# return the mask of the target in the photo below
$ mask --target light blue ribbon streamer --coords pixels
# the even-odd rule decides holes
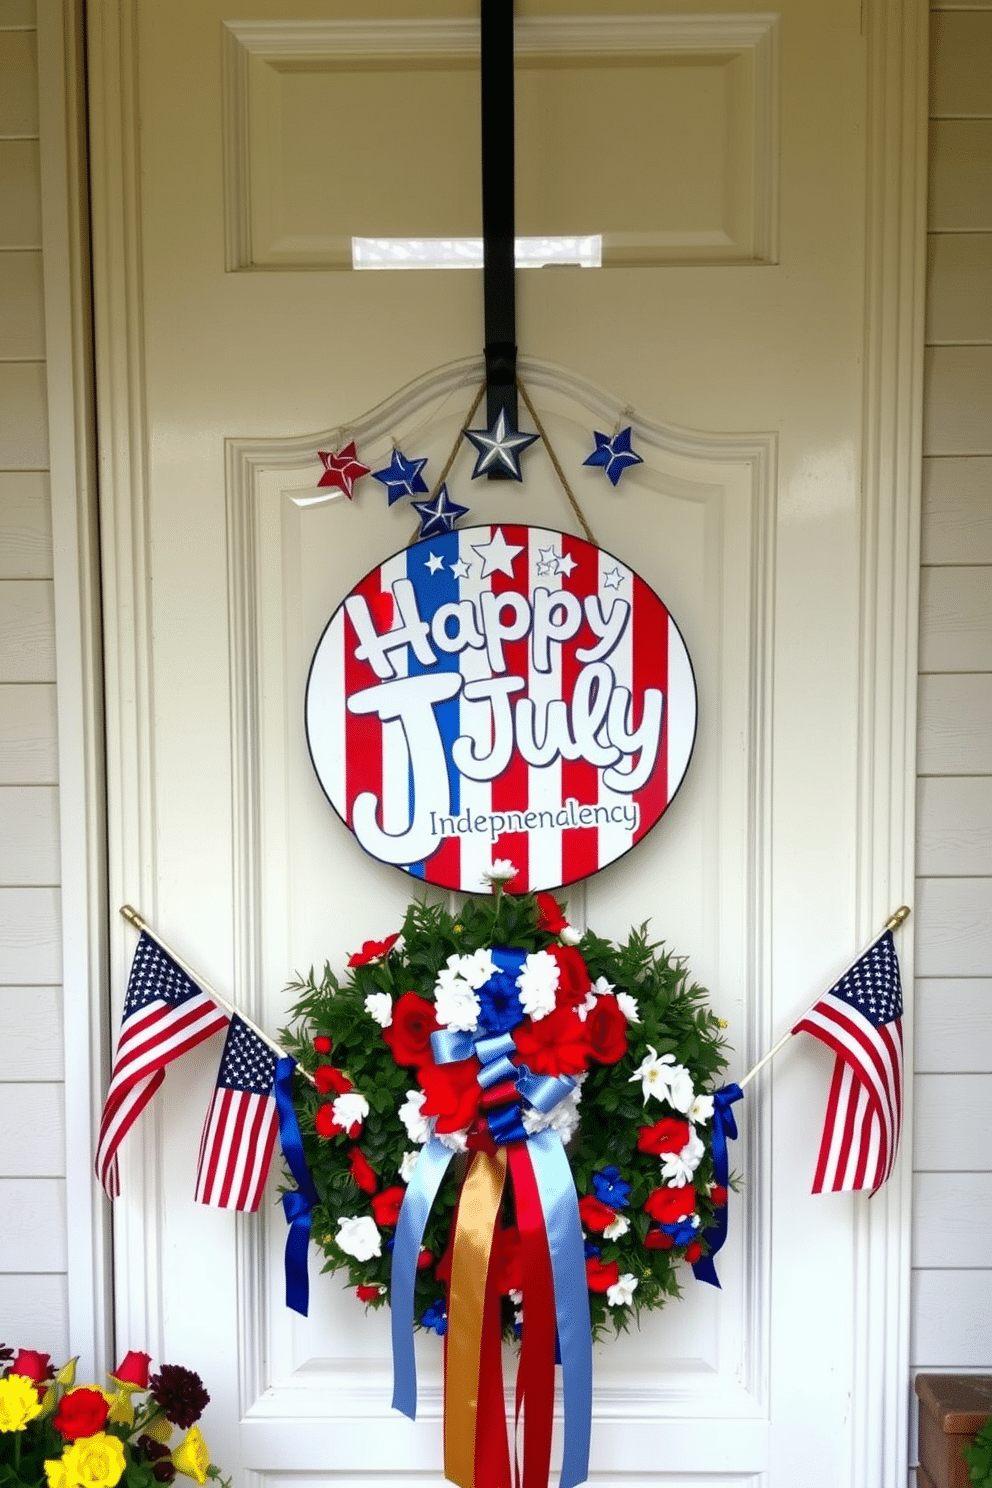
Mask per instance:
[[[738,1084],[731,1083],[714,1093],[714,1110],[711,1145],[713,1157],[715,1182],[726,1189],[729,1177],[729,1154],[727,1144],[728,1139],[737,1139],[738,1131],[734,1114],[731,1108],[734,1102],[742,1099],[744,1092]],[[716,1223],[705,1230],[702,1237],[708,1245],[709,1252],[691,1265],[696,1279],[721,1288],[713,1259],[727,1240],[729,1197],[728,1203],[718,1210]]]
[[[292,1099],[292,1077],[296,1062],[288,1056],[277,1060],[273,1088],[279,1122],[280,1141],[284,1157],[298,1188],[281,1195],[284,1212],[289,1227],[285,1253],[286,1305],[304,1316],[308,1315],[309,1294],[308,1253],[313,1208],[320,1201],[304,1155],[301,1135]]]
[[[420,1153],[401,1206],[396,1229],[391,1263],[391,1326],[394,1376],[393,1407],[412,1419],[416,1419],[417,1388],[414,1340],[415,1286],[418,1260],[426,1224],[440,1185],[454,1153],[433,1136]]]

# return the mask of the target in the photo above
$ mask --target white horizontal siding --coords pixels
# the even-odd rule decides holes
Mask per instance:
[[[59,889],[50,887],[0,887],[0,985],[39,985],[56,986],[61,984],[61,910]]]
[[[925,672],[989,672],[992,668],[992,572],[988,566],[925,567],[921,575],[920,608],[920,671]]]
[[[57,885],[60,877],[59,843],[58,790],[51,786],[0,786],[0,882],[10,886]]]
[[[20,251],[0,250],[0,359],[28,359],[39,360],[44,357],[44,306],[42,276],[42,261],[40,252],[31,250]]]
[[[64,1073],[64,1057],[61,1022],[62,1014],[62,997],[60,987],[36,986],[0,986],[0,1028],[4,1029],[0,1043],[0,1081],[18,1085],[33,1081],[48,1082],[61,1081]],[[9,1091],[8,1102],[19,1098],[19,1092]]]
[[[0,1127],[0,1179],[63,1177],[65,1173],[65,1116],[63,1104],[63,1087],[61,1083],[21,1082],[5,1086],[4,1120]]]
[[[49,477],[47,471],[0,471],[0,580],[52,578],[52,528]]]
[[[0,683],[34,683],[55,681],[54,591],[50,581],[7,581],[0,584],[0,635],[3,639],[0,651]]]
[[[64,1180],[60,1178],[35,1177],[31,1178],[0,1178],[0,1252],[5,1270],[18,1273],[60,1273],[66,1270],[67,1244]]]
[[[36,9],[35,0],[0,0],[0,28],[17,28],[24,27],[33,28],[36,20]]]
[[[0,31],[0,76],[4,81],[4,87],[0,95],[0,137],[24,137],[37,138],[39,123],[36,34],[31,30],[18,31]]]
[[[0,683],[0,785],[19,783],[30,786],[54,784],[58,778],[57,702],[55,685],[42,683]]]
[[[992,231],[992,119],[944,119],[930,122],[929,229],[934,232]]]
[[[992,116],[992,11],[978,14],[960,11],[931,17],[931,38],[930,114],[932,118]]]
[[[917,880],[916,903],[916,975],[922,977],[984,977],[992,971],[992,879],[949,878]]]
[[[924,447],[928,456],[992,454],[992,345],[931,346],[927,351],[924,408]]]
[[[5,208],[0,214],[0,249],[36,249],[41,247],[41,202],[39,149],[37,140],[0,140],[0,198]]]
[[[956,1371],[975,1370],[988,1371],[992,1333],[992,1270],[917,1270],[913,1275],[912,1301],[915,1326],[914,1361],[919,1369]]]
[[[992,1149],[992,1073],[916,1074],[914,1120],[915,1126],[914,1143],[915,1165],[918,1173],[934,1171],[976,1172],[989,1170],[989,1154]]]
[[[917,1072],[936,1073],[992,1071],[992,976],[964,978],[918,978],[916,984],[915,1030],[915,1067]]]
[[[985,673],[941,674],[921,676],[919,687],[919,712],[918,767],[920,775],[992,775],[992,679]]]
[[[923,508],[922,559],[923,565],[992,563],[992,456],[946,457],[925,458],[923,462]]]
[[[918,815],[917,870],[921,876],[992,876],[992,775],[978,776],[935,776],[919,780],[917,796]],[[0,790],[0,814],[4,797]]]
[[[9,1343],[17,1342],[50,1354],[53,1360],[64,1362],[70,1355],[66,1277],[63,1273],[19,1274],[0,1274],[0,1315],[3,1319],[5,1336]]]
[[[931,1172],[917,1175],[914,1192],[913,1260],[914,1266],[942,1269],[989,1269],[992,1258],[989,1241],[992,1224],[992,1174],[985,1172]]]

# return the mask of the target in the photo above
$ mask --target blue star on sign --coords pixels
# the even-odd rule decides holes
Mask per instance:
[[[416,502],[411,503],[421,517],[420,540],[436,537],[452,531],[457,520],[468,512],[469,508],[452,502],[449,497],[446,486],[442,485],[432,501]]]
[[[522,480],[520,465],[520,454],[538,439],[539,435],[522,433],[513,427],[505,408],[501,409],[493,425],[487,430],[464,430],[465,437],[474,445],[479,453],[472,475],[474,479],[500,468],[517,481]]]
[[[642,458],[631,449],[631,427],[627,426],[611,437],[598,431],[593,431],[597,449],[582,463],[588,466],[601,466],[615,488],[625,469],[634,464],[643,463]]]
[[[420,473],[428,462],[426,457],[421,459],[408,460],[398,448],[393,450],[389,466],[373,473],[373,478],[386,486],[389,506],[401,499],[419,493],[427,493],[429,488]]]

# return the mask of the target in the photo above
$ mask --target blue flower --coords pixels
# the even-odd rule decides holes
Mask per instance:
[[[489,1033],[507,1033],[523,1021],[524,1016],[516,984],[516,974],[500,970],[477,991],[480,1008],[480,1023]]]
[[[586,1259],[597,1257],[601,1255],[601,1247],[586,1241],[584,1245],[584,1253]]]
[[[697,1238],[697,1227],[687,1218],[674,1223],[664,1223],[659,1227],[666,1233],[671,1235],[676,1245],[684,1246],[689,1244],[693,1239]]]
[[[423,1327],[434,1330],[440,1337],[448,1332],[448,1320],[444,1303],[439,1298],[427,1308],[420,1319]]]
[[[613,1164],[592,1174],[592,1182],[595,1196],[600,1202],[607,1204],[615,1210],[620,1210],[630,1206],[631,1185],[620,1177],[619,1168]]]

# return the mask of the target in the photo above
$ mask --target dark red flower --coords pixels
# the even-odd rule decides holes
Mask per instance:
[[[361,1150],[356,1146],[351,1149],[349,1155],[351,1176],[357,1187],[366,1193],[374,1194],[378,1186],[378,1179]]]
[[[422,1109],[422,1115],[437,1117],[435,1131],[442,1133],[464,1130],[471,1124],[477,1113],[481,1092],[477,1078],[480,1068],[479,1060],[472,1058],[442,1065],[424,1064],[418,1071],[418,1078],[426,1096]]]
[[[155,1462],[152,1466],[152,1475],[157,1482],[170,1483],[174,1481],[177,1470],[170,1457]]]
[[[564,917],[563,908],[550,893],[537,893],[536,898],[539,914],[537,930],[552,934],[557,934],[569,924]]]
[[[364,942],[361,949],[350,957],[347,963],[348,967],[354,967],[368,964],[382,959],[389,951],[399,938],[398,932],[381,941],[368,940]]]
[[[144,1352],[130,1350],[111,1374],[111,1378],[120,1383],[138,1390],[147,1390],[149,1381],[149,1368],[151,1356]]]
[[[382,1227],[393,1227],[397,1222],[406,1191],[405,1187],[397,1185],[387,1188],[380,1193],[372,1195],[371,1204],[376,1224]]]
[[[332,1103],[325,1103],[317,1109],[314,1119],[315,1131],[321,1137],[328,1139],[343,1134],[344,1128],[334,1120],[333,1107]]]
[[[382,1295],[379,1285],[360,1284],[356,1288],[356,1295],[359,1300],[365,1302],[376,1300]]]
[[[430,1034],[439,1028],[433,1004],[411,991],[403,994],[394,1005],[391,1025],[383,1030],[383,1037],[391,1049],[396,1063],[400,1065],[418,1067],[433,1061],[430,1039]]]
[[[137,1445],[141,1450],[148,1461],[154,1462],[170,1457],[170,1449],[168,1445],[155,1441],[149,1434],[143,1434],[138,1437]]]
[[[689,1185],[658,1188],[651,1193],[643,1207],[650,1216],[660,1223],[675,1223],[694,1211],[696,1200],[695,1189]]]
[[[668,1250],[674,1247],[674,1237],[660,1228],[650,1228],[647,1233],[643,1242],[646,1248]]]
[[[179,1365],[162,1365],[158,1373],[152,1376],[149,1383],[153,1399],[163,1410],[168,1420],[181,1429],[186,1430],[199,1419],[210,1397],[198,1375],[193,1371]]]
[[[693,1240],[687,1246],[685,1252],[685,1258],[687,1262],[691,1264],[699,1260],[702,1254],[702,1244],[697,1240]]]
[[[586,1261],[586,1272],[588,1289],[593,1292],[604,1293],[619,1281],[619,1267],[617,1261],[603,1263],[598,1257],[588,1257]]]
[[[575,946],[552,945],[547,948],[548,954],[554,958],[559,967],[559,979],[556,997],[558,1007],[575,1007],[583,1002],[591,989],[591,980],[583,958],[579,950]]]
[[[513,1038],[523,1060],[534,1073],[553,1075],[574,1074],[584,1071],[588,1062],[589,1048],[585,1026],[569,1007],[557,1007],[552,1013],[536,1021],[526,1019],[513,1032]]]
[[[313,1041],[313,1046],[315,1051],[319,1054],[326,1056],[332,1052],[333,1046],[331,1038],[327,1035],[316,1035]]]
[[[589,1010],[586,1019],[586,1033],[592,1058],[602,1064],[615,1064],[627,1053],[626,1020],[614,995],[605,994],[597,997],[593,1008]]]
[[[681,1152],[688,1143],[690,1138],[689,1123],[683,1119],[671,1117],[665,1117],[658,1120],[653,1126],[639,1128],[637,1146],[639,1150],[656,1155]]]
[[[92,1436],[101,1431],[106,1424],[109,1412],[109,1404],[101,1391],[93,1387],[79,1387],[68,1392],[64,1395],[53,1418],[53,1425],[66,1440],[71,1441]]]
[[[37,1385],[53,1377],[49,1354],[20,1348],[13,1357],[9,1373],[27,1378]]]
[[[718,1208],[724,1207],[727,1203],[728,1199],[728,1191],[726,1187],[721,1185],[716,1185],[710,1188],[709,1197],[714,1206]]]
[[[314,1081],[319,1092],[326,1095],[332,1091],[337,1095],[348,1093],[353,1089],[352,1083],[348,1077],[341,1071],[329,1064],[322,1064],[314,1071]]]
[[[601,1232],[616,1220],[616,1212],[608,1205],[591,1195],[585,1195],[580,1199],[578,1207],[581,1220],[588,1230]]]

